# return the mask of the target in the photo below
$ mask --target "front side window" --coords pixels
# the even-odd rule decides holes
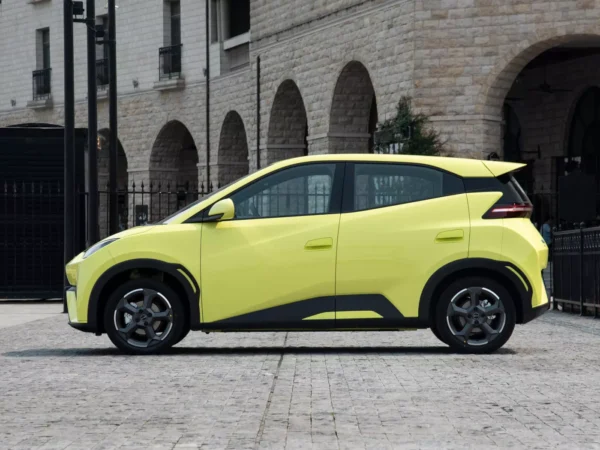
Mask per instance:
[[[464,192],[462,181],[456,176],[431,168],[413,165],[401,164],[355,164],[353,179],[354,184],[352,204],[350,208],[353,212],[427,200]]]
[[[336,168],[336,164],[311,164],[282,170],[258,181],[236,193],[231,197],[236,209],[236,219],[246,219],[269,218],[314,215],[331,213],[332,197]]]

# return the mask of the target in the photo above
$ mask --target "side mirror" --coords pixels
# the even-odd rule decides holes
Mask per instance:
[[[209,211],[208,216],[205,220],[205,222],[216,222],[232,220],[235,216],[235,207],[233,201],[230,199],[224,199],[214,204]]]

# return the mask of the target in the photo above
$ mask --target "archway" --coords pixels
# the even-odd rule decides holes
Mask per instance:
[[[517,177],[534,203],[534,221],[539,224],[552,216],[564,222],[571,222],[575,216],[564,211],[581,201],[595,202],[593,195],[583,200],[561,188],[563,177],[567,175],[573,159],[581,162],[583,170],[599,179],[600,169],[594,148],[600,145],[600,119],[595,116],[600,113],[599,88],[587,89],[596,84],[600,76],[600,36],[565,35],[538,42],[514,52],[498,67],[491,73],[481,111],[488,117],[501,117],[504,132],[500,134],[502,141],[495,144],[490,140],[499,137],[492,128],[494,121],[489,119],[483,128],[484,147],[503,149],[503,159],[526,163],[527,167]],[[580,210],[600,210],[599,205],[588,207],[579,206]],[[591,212],[588,219],[581,220],[593,220]]]
[[[249,172],[248,148],[247,137],[244,124],[242,119],[238,113],[234,111],[230,111],[226,116],[222,126],[219,143],[218,156],[218,184],[222,186],[230,183],[248,174]]]
[[[150,182],[155,185],[168,186],[171,190],[196,188],[198,181],[198,152],[193,137],[185,125],[175,120],[167,123],[160,131],[153,145],[150,157]]]
[[[143,223],[148,220],[153,221],[161,220],[197,199],[199,194],[198,183],[198,153],[193,137],[185,125],[175,119],[163,126],[156,139],[151,150],[149,168],[149,181],[147,189],[148,195],[144,198],[136,199],[136,223]]]
[[[99,229],[100,237],[103,238],[108,235],[109,227],[109,203],[110,187],[109,183],[110,171],[109,167],[110,161],[110,150],[109,146],[110,136],[110,129],[103,129],[98,131],[97,146],[97,158],[98,180],[99,202]],[[117,156],[117,195],[119,219],[118,220],[119,229],[122,230],[129,228],[129,215],[128,192],[130,188],[128,180],[128,161],[123,147],[119,139],[118,141]]]
[[[279,87],[275,96],[270,116],[267,145],[267,164],[269,164],[289,158],[301,156],[308,154],[307,138],[308,134],[308,123],[306,109],[299,88],[293,80],[286,80]]]
[[[375,91],[368,70],[361,62],[353,61],[346,65],[339,76],[334,92],[330,114],[329,153],[366,153],[372,151],[372,138],[376,128],[377,120],[377,105]]]

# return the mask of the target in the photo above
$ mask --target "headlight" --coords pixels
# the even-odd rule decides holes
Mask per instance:
[[[116,239],[108,239],[95,244],[87,250],[85,252],[83,257],[84,259],[90,256],[99,250],[103,248],[111,243],[119,239],[114,238]]]

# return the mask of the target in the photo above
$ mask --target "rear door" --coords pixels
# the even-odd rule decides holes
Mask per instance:
[[[426,166],[389,163],[356,163],[347,165],[338,243],[336,282],[336,326],[342,328],[357,320],[374,325],[388,323],[404,318],[417,317],[421,292],[430,276],[440,267],[468,255],[470,226],[467,200],[462,180],[457,176]]]

